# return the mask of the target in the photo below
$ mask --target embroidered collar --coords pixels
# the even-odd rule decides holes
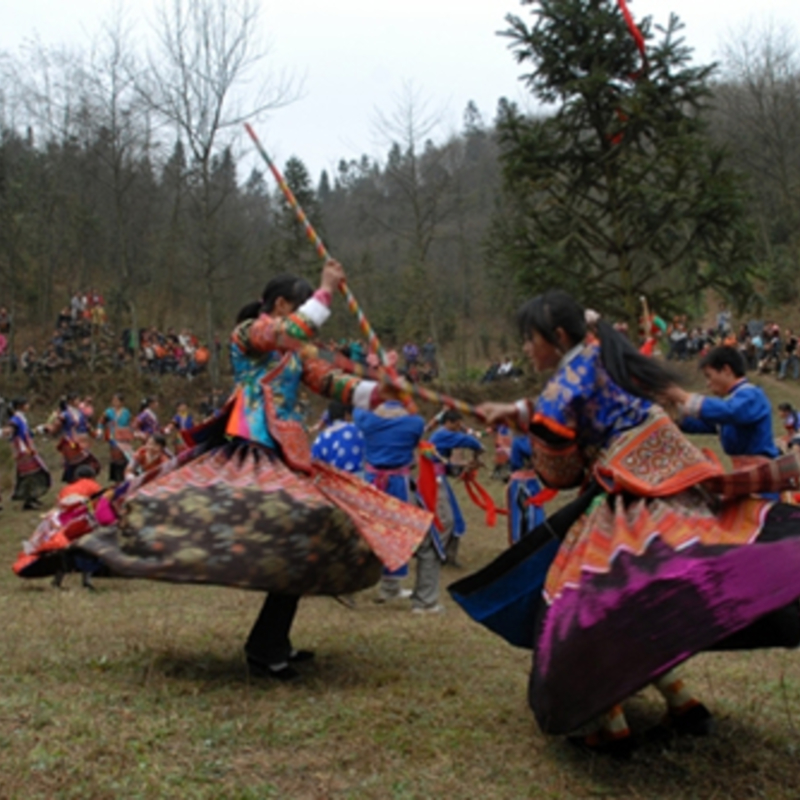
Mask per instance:
[[[582,341],[574,346],[563,355],[558,364],[558,369],[561,369],[568,365],[585,347],[585,342]]]

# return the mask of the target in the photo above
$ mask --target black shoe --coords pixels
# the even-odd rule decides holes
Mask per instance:
[[[82,573],[82,584],[84,588],[90,591],[94,592],[98,591],[91,581],[91,576],[87,573]]]
[[[568,742],[582,752],[587,754],[600,755],[622,760],[630,759],[636,746],[632,736],[628,735],[617,739],[602,739],[596,742],[585,736],[571,736],[566,738]]]
[[[701,703],[697,703],[685,712],[677,713],[670,711],[662,724],[677,735],[702,737],[711,735],[715,732],[716,722],[713,716],[706,706]]]
[[[285,663],[277,665],[269,665],[258,662],[248,658],[247,663],[250,676],[260,678],[269,678],[284,682],[290,682],[299,679],[301,676],[297,670]]]
[[[310,661],[314,659],[315,655],[314,651],[306,650],[292,650],[288,657],[288,662],[293,663],[301,663]]]
[[[54,576],[52,580],[52,586],[56,588],[61,588],[65,576],[64,572],[58,571]]]

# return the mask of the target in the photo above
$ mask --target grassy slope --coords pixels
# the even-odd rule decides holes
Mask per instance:
[[[295,628],[296,645],[316,647],[318,658],[301,686],[248,682],[240,647],[262,600],[257,594],[221,588],[176,586],[146,582],[104,581],[95,596],[82,591],[75,575],[61,593],[44,581],[20,581],[7,568],[0,572],[0,797],[5,798],[267,798],[379,798],[746,797],[797,798],[800,787],[797,753],[800,721],[800,671],[795,653],[709,654],[695,658],[685,667],[688,678],[720,718],[719,735],[708,740],[682,742],[670,750],[648,745],[626,765],[579,756],[559,739],[544,737],[537,729],[525,701],[528,658],[471,622],[448,599],[446,615],[418,618],[402,606],[376,606],[365,592],[352,612],[326,597],[303,600]],[[467,569],[483,565],[505,546],[503,530],[486,530],[470,506],[471,530],[462,548]],[[9,566],[36,517],[13,510],[8,502],[0,517],[0,562]],[[639,727],[655,722],[663,709],[650,689],[629,703],[631,719]],[[771,385],[774,400],[800,398],[796,387]],[[459,574],[446,569],[444,584]]]

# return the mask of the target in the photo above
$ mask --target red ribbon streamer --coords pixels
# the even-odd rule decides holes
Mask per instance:
[[[526,501],[526,505],[541,506],[553,499],[558,494],[557,490],[549,488],[543,488],[535,495]]]
[[[630,32],[636,43],[638,49],[646,66],[647,61],[644,38],[641,32],[634,22],[632,15],[627,5],[626,0],[617,0],[618,5]]]
[[[438,498],[438,486],[435,465],[432,454],[436,450],[428,442],[420,442],[420,456],[418,460],[418,474],[417,487],[420,495],[428,510],[434,513],[434,525],[437,531],[443,532],[443,525],[436,514]]]
[[[498,514],[503,515],[507,515],[509,510],[502,508],[498,508],[486,489],[477,481],[476,475],[474,469],[463,473],[462,479],[468,494],[473,503],[480,508],[485,511],[485,522],[488,528],[494,527],[496,523]]]

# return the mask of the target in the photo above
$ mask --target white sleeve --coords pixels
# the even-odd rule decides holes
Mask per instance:
[[[365,380],[360,381],[353,394],[353,406],[361,409],[369,410],[373,393],[378,384],[375,381]]]
[[[297,313],[307,317],[314,326],[318,328],[322,326],[330,316],[331,312],[327,306],[319,300],[313,296],[300,306]]]

